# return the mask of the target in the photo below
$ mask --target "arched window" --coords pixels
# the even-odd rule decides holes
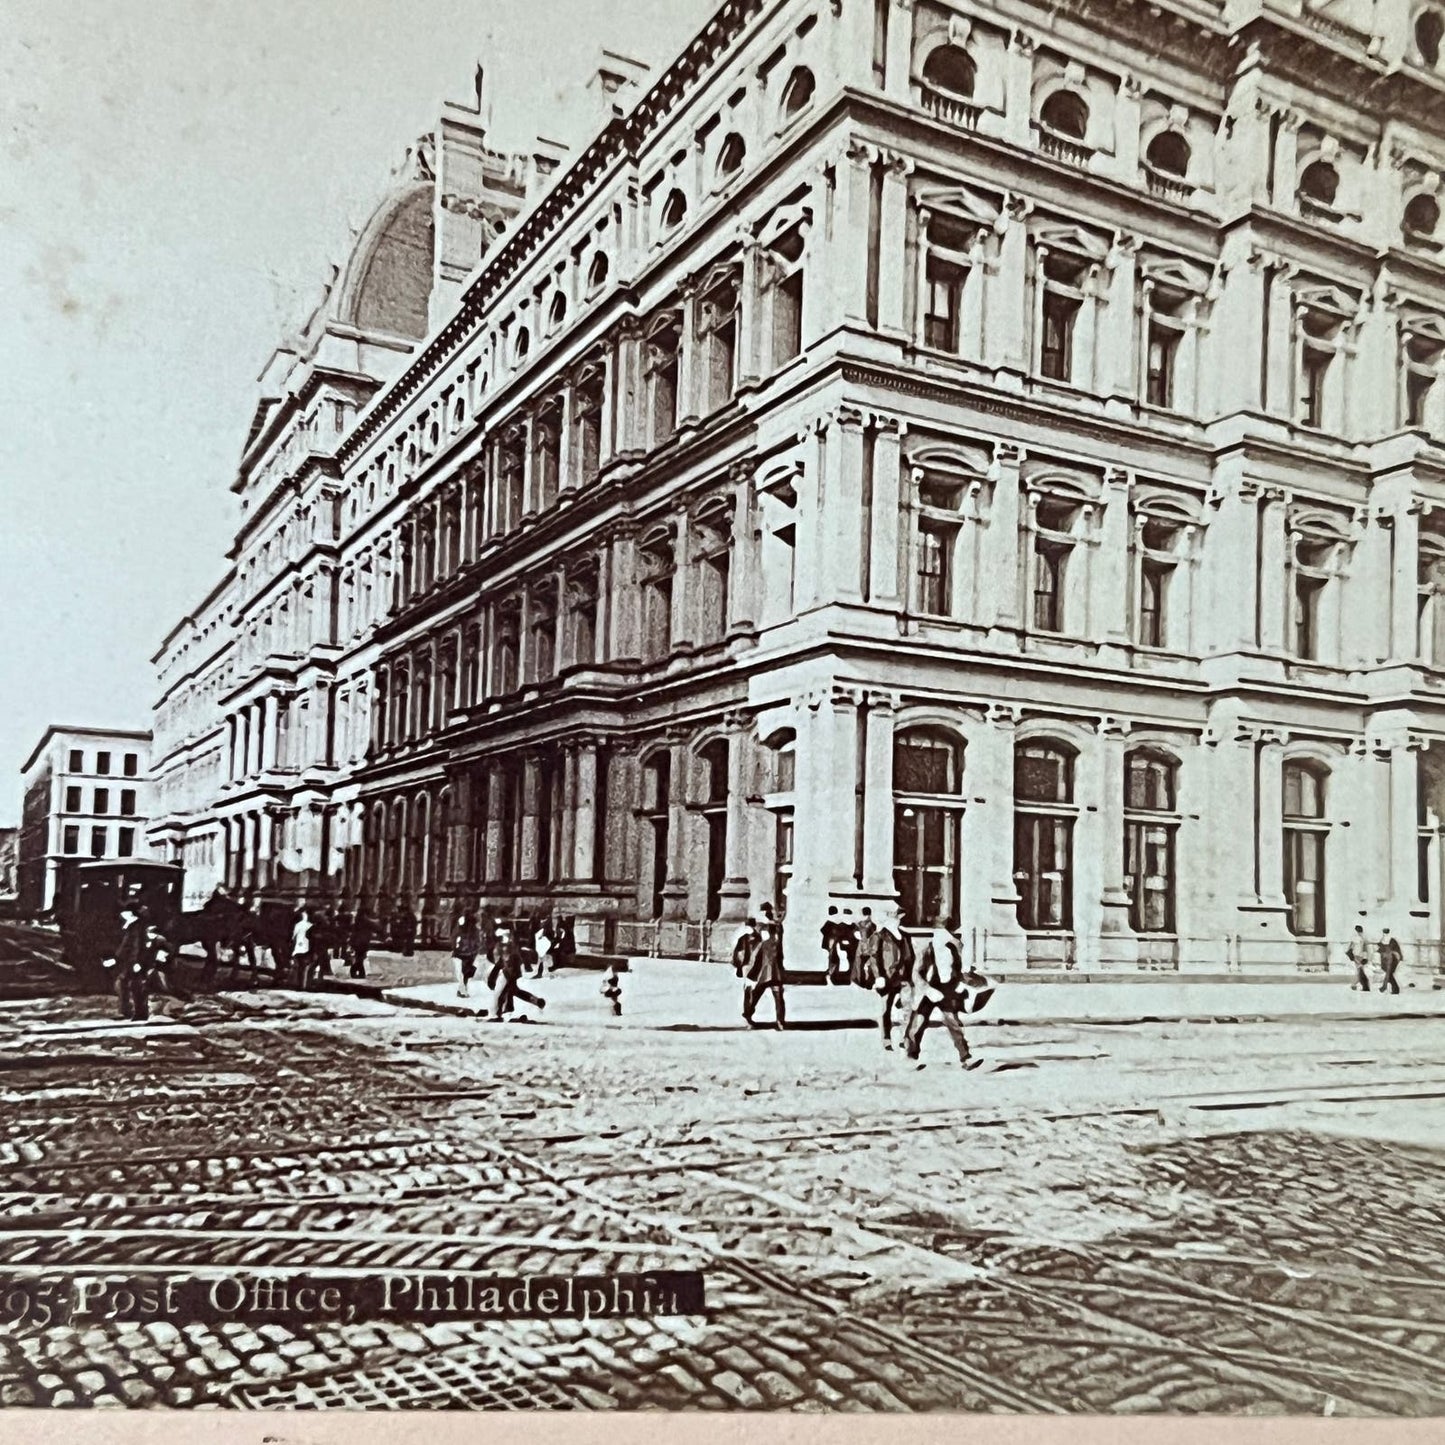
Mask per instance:
[[[727,136],[720,149],[717,162],[716,173],[719,178],[728,177],[737,173],[741,168],[745,159],[746,147],[742,136],[735,132]]]
[[[530,349],[530,335],[527,327],[521,327],[517,333],[513,348],[513,355],[514,363],[519,364],[526,359]]]
[[[1081,142],[1085,139],[1090,111],[1081,96],[1069,90],[1058,90],[1046,99],[1040,111],[1040,122],[1043,127],[1059,136]]]
[[[667,196],[660,214],[660,228],[665,233],[674,229],[681,224],[687,212],[687,200],[681,189],[674,188]]]
[[[1440,60],[1442,41],[1445,37],[1445,17],[1438,9],[1431,8],[1423,10],[1417,17],[1413,28],[1417,50],[1426,65],[1433,68]]]
[[[1028,932],[1058,932],[1072,929],[1072,843],[1077,811],[1074,801],[1074,753],[1056,742],[1024,743],[1015,748],[1014,878],[1019,893],[1018,910],[1019,925]]]
[[[1339,184],[1339,174],[1331,163],[1321,160],[1316,160],[1305,167],[1300,177],[1298,192],[1300,200],[1329,208],[1334,206]]]
[[[1289,929],[1296,937],[1319,938],[1325,935],[1326,848],[1330,826],[1327,819],[1327,792],[1328,770],[1318,764],[1306,762],[1286,762],[1283,773],[1283,796],[1284,892],[1289,908]]]
[[[894,876],[905,926],[928,927],[941,917],[956,922],[959,916],[959,849],[962,814],[963,744],[952,735],[939,729],[913,728],[896,734],[893,747],[894,835]]]
[[[1440,224],[1440,206],[1435,197],[1423,192],[1410,198],[1403,210],[1403,228],[1407,236],[1428,239],[1433,238]]]
[[[1146,151],[1146,164],[1155,171],[1172,177],[1183,178],[1188,172],[1191,156],[1190,148],[1182,135],[1174,131],[1165,131],[1153,137]]]
[[[800,66],[792,71],[782,93],[781,106],[781,114],[786,119],[793,117],[806,108],[812,100],[816,86],[815,78],[808,68]]]
[[[608,279],[610,265],[607,253],[599,251],[594,257],[589,268],[587,279],[587,288],[589,293],[593,293],[601,289]]]
[[[1125,886],[1130,898],[1130,926],[1138,933],[1171,934],[1176,931],[1176,836],[1180,821],[1177,810],[1177,762],[1169,756],[1141,750],[1130,754],[1126,761],[1124,809],[1125,829]]]
[[[973,97],[976,80],[976,66],[964,49],[951,45],[944,45],[933,51],[924,65],[922,76],[924,84],[930,88],[958,98],[969,99]]]
[[[550,331],[559,330],[565,321],[567,313],[567,301],[565,295],[559,293],[554,298],[551,304],[548,315],[548,326]]]

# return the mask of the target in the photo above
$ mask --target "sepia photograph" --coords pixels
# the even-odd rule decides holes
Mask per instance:
[[[717,1412],[868,1417],[864,1440],[905,1414],[1104,1419],[1103,1433],[1184,1418],[1428,1421],[1445,1398],[1445,0],[313,0],[0,0],[0,1410],[0,1432],[62,1409],[181,1414],[209,1428],[264,1412],[582,1412]]]

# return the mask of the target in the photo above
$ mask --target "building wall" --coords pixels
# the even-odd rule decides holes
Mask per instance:
[[[150,856],[147,827],[152,800],[148,758],[150,734],[59,728],[49,730],[25,770],[22,820],[18,841],[18,874],[21,912],[34,916],[48,911],[53,906],[58,870],[62,858],[107,859]]]
[[[1327,22],[1266,7],[1040,10],[1031,5],[791,3],[725,6],[686,54],[522,215],[399,375],[315,445],[325,456],[286,493],[290,533],[268,532],[270,473],[246,472],[235,571],[161,656],[160,773],[184,800],[166,827],[172,853],[237,888],[415,902],[434,932],[469,905],[571,911],[594,946],[720,951],[737,921],[767,899],[786,909],[791,956],[805,959],[828,907],[952,914],[990,962],[1110,967],[1318,966],[1359,921],[1429,949],[1439,935],[1445,530],[1445,271],[1437,195],[1445,158],[1441,74],[1414,48],[1403,7]]]

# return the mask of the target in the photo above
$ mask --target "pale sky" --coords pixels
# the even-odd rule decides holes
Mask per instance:
[[[471,100],[476,63],[484,62],[496,144],[523,148],[538,134],[574,143],[565,118],[604,46],[658,66],[671,59],[717,4],[711,0],[352,0],[0,0],[0,827],[18,820],[22,764],[48,724],[148,726],[155,689],[150,660],[166,633],[220,577],[236,514],[230,490],[264,362],[287,331],[302,322],[413,140],[432,127],[442,99]]]

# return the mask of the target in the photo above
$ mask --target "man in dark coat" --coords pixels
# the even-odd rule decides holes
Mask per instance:
[[[1380,992],[1398,995],[1400,991],[1396,973],[1403,960],[1401,945],[1388,928],[1382,930],[1379,952],[1381,979]]]
[[[504,925],[498,928],[495,956],[488,973],[487,986],[493,997],[493,1021],[500,1021],[513,1011],[517,999],[540,1010],[546,1008],[545,1000],[523,989],[520,982],[524,973],[523,955],[512,929]]]
[[[754,1012],[764,993],[771,992],[775,1011],[775,1027],[779,1030],[785,1029],[786,1019],[784,992],[784,974],[779,933],[774,929],[760,930],[758,941],[751,953],[746,973],[750,985],[744,998],[744,1018],[749,1027],[755,1027]]]
[[[347,942],[349,976],[354,979],[365,979],[367,955],[372,948],[377,925],[364,905],[359,908],[351,927]]]
[[[977,1011],[991,997],[993,990],[986,977],[964,964],[962,944],[943,918],[939,918],[927,943],[919,954],[913,977],[913,1005],[905,1030],[905,1054],[921,1068],[925,1067],[919,1058],[923,1036],[931,1014],[936,1010],[941,1018],[958,1054],[960,1064],[966,1069],[977,1067],[980,1061],[971,1056],[959,1014]]]
[[[418,929],[417,916],[404,898],[399,903],[392,922],[391,939],[392,948],[406,957],[412,957],[414,953]]]

